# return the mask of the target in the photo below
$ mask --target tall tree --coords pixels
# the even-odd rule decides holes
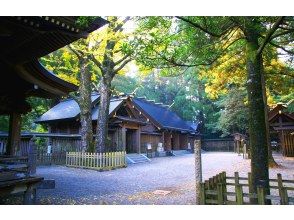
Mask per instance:
[[[132,59],[131,57],[132,53],[127,44],[126,41],[129,36],[128,34],[124,32],[124,26],[130,19],[130,17],[120,18],[122,17],[108,17],[107,19],[109,23],[104,32],[105,39],[103,39],[97,43],[98,38],[96,41],[97,47],[103,50],[103,53],[93,53],[90,57],[94,64],[99,68],[101,75],[98,87],[98,89],[100,96],[100,100],[97,123],[96,138],[96,152],[106,152],[106,144],[108,128],[108,116],[110,100],[111,92],[111,83],[115,75],[119,73]]]
[[[254,189],[254,191],[259,184],[269,188],[268,159],[268,144],[266,120],[266,101],[264,97],[263,64],[263,54],[265,47],[273,46],[289,54],[293,54],[293,49],[289,42],[293,42],[294,22],[293,17],[185,17],[177,17],[181,23],[178,26],[176,19],[162,18],[157,18],[151,17],[140,23],[142,33],[151,27],[155,27],[154,31],[137,39],[140,45],[144,45],[139,48],[143,51],[140,61],[146,65],[156,65],[160,68],[181,67],[186,68],[198,66],[210,66],[229,51],[234,50],[236,55],[241,51],[245,51],[245,56],[247,76],[247,88],[249,108],[249,128],[250,144],[252,152],[251,166]]]

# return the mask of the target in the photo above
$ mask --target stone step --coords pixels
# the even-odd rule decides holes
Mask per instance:
[[[149,162],[152,161],[144,155],[142,154],[128,154],[126,155],[127,161],[130,164],[142,163]]]
[[[173,150],[172,153],[174,156],[180,156],[188,154],[191,154],[191,152],[187,150]]]

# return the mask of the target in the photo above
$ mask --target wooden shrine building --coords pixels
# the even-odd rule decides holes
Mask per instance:
[[[124,95],[111,98],[109,110],[109,128],[108,135],[110,140],[107,147],[107,151],[118,151],[125,150],[129,153],[146,153],[148,149],[154,153],[159,152],[164,152],[168,155],[176,150],[185,150],[192,149],[194,140],[199,136],[197,126],[193,127],[168,108],[168,106],[141,98],[134,97],[129,95]],[[79,118],[80,110],[76,101],[72,99],[66,99],[55,106],[41,116],[36,122],[48,125],[50,134],[80,134],[80,125]],[[92,116],[94,133],[95,134],[98,114],[99,94],[93,92],[92,97]],[[75,151],[80,151],[79,145],[77,145]],[[54,137],[51,141],[54,142]],[[54,149],[54,144],[51,145]]]
[[[282,104],[277,104],[274,108],[270,110],[269,115],[270,134],[271,138],[272,141],[276,141],[282,152],[283,156],[292,157],[294,157],[294,113],[291,113],[287,112],[287,106]]]
[[[23,193],[23,204],[34,204],[36,201],[36,190],[45,185],[52,189],[55,184],[54,180],[46,180],[42,177],[31,175],[36,173],[36,159],[34,151],[35,144],[31,141],[27,151],[21,150],[21,115],[30,111],[31,107],[26,99],[32,96],[48,98],[52,98],[64,96],[73,91],[77,90],[76,86],[60,79],[53,74],[49,72],[39,63],[38,59],[74,41],[86,36],[106,23],[104,19],[98,18],[87,27],[81,28],[76,26],[77,17],[37,17],[20,16],[16,17],[0,17],[0,69],[1,73],[0,88],[0,115],[9,115],[9,123],[8,142],[0,156],[0,204],[2,204],[2,199],[16,194]]]

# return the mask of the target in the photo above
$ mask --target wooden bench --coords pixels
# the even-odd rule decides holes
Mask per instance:
[[[36,200],[36,192],[37,188],[54,188],[55,184],[54,180],[44,181],[43,177],[30,176],[30,167],[28,161],[28,157],[13,157],[1,156],[0,159],[0,197],[5,197],[22,193],[23,195],[23,204],[35,204]]]

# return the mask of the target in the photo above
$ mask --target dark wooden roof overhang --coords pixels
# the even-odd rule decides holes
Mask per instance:
[[[39,91],[38,89],[29,92],[27,95],[36,95],[40,94],[41,97],[48,96],[61,96],[73,91],[77,90],[77,86],[66,82],[60,79],[53,74],[49,72],[38,62],[38,58],[42,57],[79,39],[83,37],[87,37],[88,34],[107,23],[105,20],[99,17],[86,27],[82,29],[78,28],[76,22],[79,17],[55,17],[43,16],[25,17],[19,16],[17,17],[0,17],[0,58],[1,66],[5,65],[9,67],[3,68],[6,69],[11,69],[25,81],[31,83],[35,88],[35,85],[39,87]],[[1,73],[3,70],[1,67]]]
[[[0,17],[0,70],[2,75],[2,79],[0,83],[0,102],[1,100],[0,114],[5,114],[14,110],[24,113],[29,110],[29,105],[25,101],[25,97],[34,96],[49,98],[64,96],[73,91],[78,90],[76,86],[61,79],[48,71],[39,63],[38,59],[83,37],[107,23],[104,19],[98,18],[86,27],[81,29],[78,28],[76,22],[78,17],[51,17],[45,16],[25,17],[20,16],[16,17]]]

